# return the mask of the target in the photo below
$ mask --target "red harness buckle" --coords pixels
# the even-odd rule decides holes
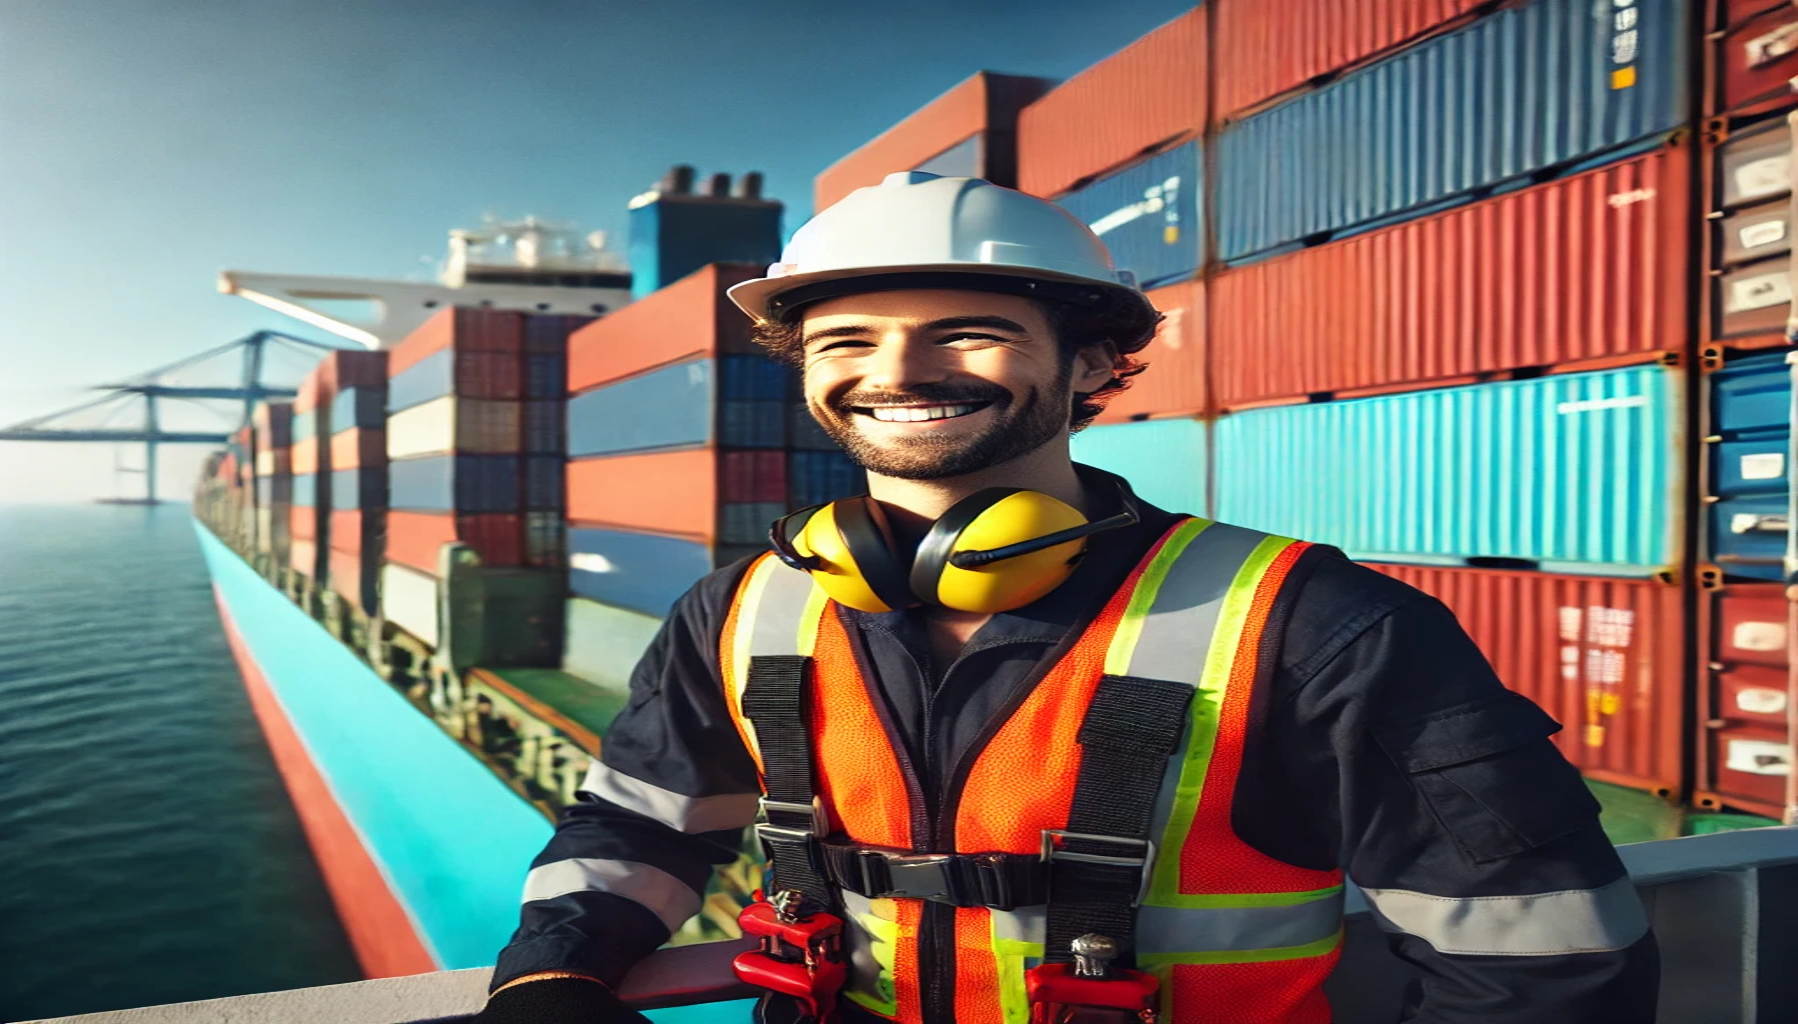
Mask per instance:
[[[1085,934],[1072,941],[1076,962],[1045,964],[1026,970],[1025,977],[1032,1024],[1156,1024],[1159,980],[1143,971],[1110,968],[1107,963],[1117,955],[1117,944],[1102,936]]]
[[[799,918],[795,912],[798,902],[797,894],[782,891],[773,902],[758,900],[741,911],[738,921],[745,934],[760,938],[760,949],[741,953],[732,961],[736,975],[745,982],[798,1000],[807,1013],[819,1022],[829,1021],[835,1012],[837,998],[848,974],[842,948],[842,920],[834,915],[822,912]]]

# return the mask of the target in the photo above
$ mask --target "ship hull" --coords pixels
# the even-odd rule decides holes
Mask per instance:
[[[251,701],[341,920],[364,972],[372,978],[491,965],[517,924],[519,895],[531,861],[551,835],[551,823],[203,526],[197,529],[228,638]]]

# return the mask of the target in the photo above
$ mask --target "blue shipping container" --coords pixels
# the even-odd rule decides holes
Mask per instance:
[[[840,448],[819,425],[804,402],[795,402],[789,407],[788,418],[789,437],[788,446],[794,449],[839,452]]]
[[[1060,198],[1057,203],[1088,225],[1106,243],[1118,268],[1133,272],[1144,288],[1189,278],[1197,272],[1202,261],[1203,239],[1199,198],[1202,192],[1202,165],[1199,145],[1196,140],[1151,158]]]
[[[669,537],[574,526],[567,534],[570,589],[578,596],[660,617],[665,616],[674,603],[693,583],[713,570],[711,549],[706,545]]]
[[[528,454],[563,454],[566,450],[564,427],[567,413],[564,400],[536,400],[524,403],[522,424],[524,451]]]
[[[567,387],[566,382],[567,358],[565,354],[532,354],[525,357],[525,399],[560,399],[566,397]]]
[[[455,393],[455,350],[446,348],[433,353],[394,376],[388,381],[387,412],[394,413]]]
[[[553,512],[562,510],[565,506],[564,501],[566,461],[559,455],[534,455],[525,458],[525,508],[530,511]]]
[[[304,507],[314,507],[317,503],[317,478],[315,474],[295,474],[293,478],[292,505]]]
[[[1790,473],[1791,371],[1783,351],[1735,359],[1709,377],[1712,399],[1709,494],[1721,499],[1709,507],[1706,558],[1729,575],[1774,581],[1783,580]]]
[[[316,433],[316,413],[311,410],[293,414],[290,427],[293,442],[297,442],[314,437]]]
[[[1753,495],[1726,499],[1712,505],[1709,510],[1710,549],[1709,556],[1727,575],[1774,581],[1784,580],[1783,564],[1787,541],[1788,497],[1784,494],[1771,495]]]
[[[725,400],[783,400],[790,397],[789,390],[792,385],[793,372],[766,357],[758,355],[723,355],[718,358],[721,397]]]
[[[1573,162],[1678,127],[1686,120],[1688,0],[1637,0],[1625,10],[1591,0],[1536,0],[1526,6],[1502,10],[1459,31],[1420,44],[1330,85],[1227,127],[1218,138],[1216,215],[1220,259],[1231,260],[1438,202],[1522,175]]]
[[[332,473],[330,481],[329,507],[338,510],[359,509],[370,510],[388,508],[386,470],[381,467],[338,469]]]
[[[780,448],[786,445],[785,421],[786,403],[776,401],[757,400],[753,401],[727,401],[722,403],[720,411],[720,441],[727,446],[757,448]]]
[[[517,512],[521,502],[520,457],[511,455],[463,454],[392,461],[388,466],[390,507],[397,510],[432,511],[450,511],[470,514]]]
[[[385,425],[387,396],[384,389],[368,389],[350,388],[342,391],[335,397],[330,408],[330,429],[334,434],[353,428],[368,429],[381,428]]]
[[[864,471],[840,451],[793,451],[788,454],[788,473],[789,503],[797,509],[865,493],[867,486]]]
[[[633,299],[640,299],[713,263],[745,263],[764,267],[778,261],[781,248],[781,203],[769,201],[664,193],[630,210],[629,251]]]
[[[1073,436],[1071,443],[1073,460],[1123,476],[1140,498],[1169,512],[1208,515],[1208,424],[1200,420],[1184,418],[1092,426]]]
[[[1457,565],[1478,558],[1524,559],[1552,571],[1628,576],[1653,574],[1681,561],[1683,388],[1676,370],[1650,366],[1235,413],[1219,420],[1215,426],[1216,518],[1229,523],[1335,546],[1361,560]]]
[[[696,360],[588,391],[570,399],[567,404],[569,454],[574,457],[701,445],[711,441],[715,374],[710,360]]]

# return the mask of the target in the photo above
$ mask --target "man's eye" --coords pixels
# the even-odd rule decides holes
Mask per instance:
[[[813,352],[823,352],[841,348],[862,347],[871,347],[871,343],[865,340],[845,338],[829,341],[816,347]]]
[[[938,339],[938,343],[948,343],[958,341],[984,341],[997,342],[1005,340],[990,334],[966,332],[959,332],[952,334],[946,335]]]

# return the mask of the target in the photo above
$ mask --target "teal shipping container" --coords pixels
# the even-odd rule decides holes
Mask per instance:
[[[1683,471],[1685,389],[1675,368],[1645,366],[1342,401],[1245,411],[1221,418],[1215,425],[1216,519],[1239,525],[1339,547],[1356,559],[1399,563],[1490,566],[1618,576],[1647,576],[1682,562],[1679,540],[1687,498]]]
[[[1118,474],[1127,480],[1140,498],[1170,512],[1208,515],[1209,424],[1198,419],[1181,418],[1092,426],[1073,436],[1071,446],[1074,461]]]

